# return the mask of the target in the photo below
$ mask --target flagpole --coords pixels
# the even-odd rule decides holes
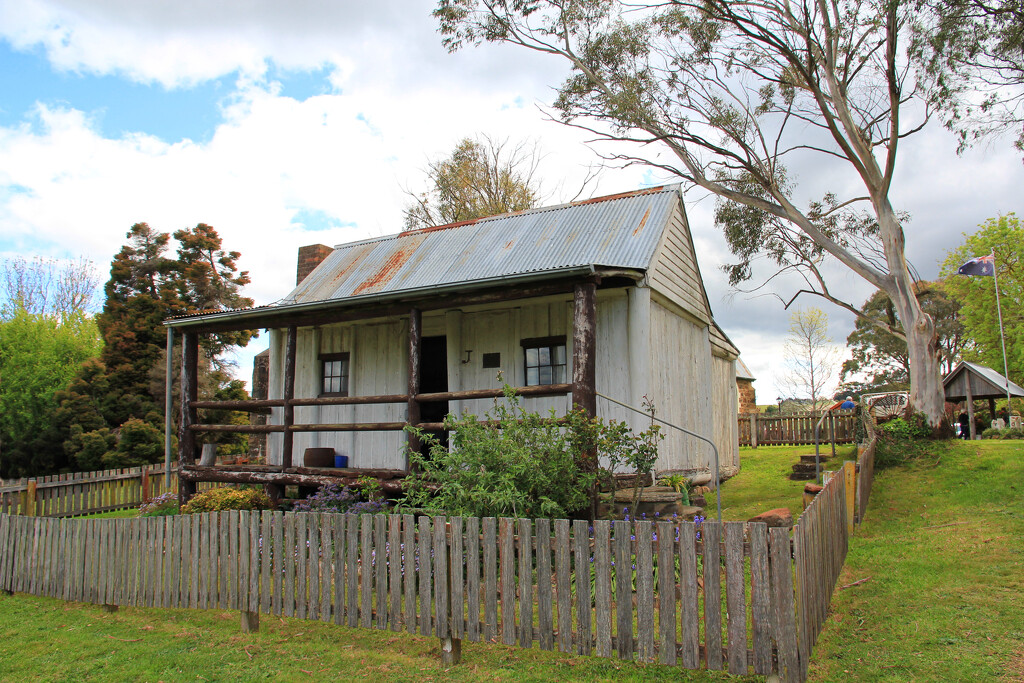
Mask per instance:
[[[1007,412],[1008,418],[1011,413],[1010,395],[1007,358],[1005,346],[1005,340],[1001,310],[1000,298],[998,288],[998,280],[994,249],[993,247],[991,253],[993,264],[993,273],[996,298],[1003,358],[1004,362],[1004,379],[1006,382],[1007,408]],[[995,421],[995,414],[991,417]],[[1009,426],[1009,419],[1007,425]]]

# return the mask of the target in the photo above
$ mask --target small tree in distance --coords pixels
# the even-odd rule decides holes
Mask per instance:
[[[426,172],[431,189],[419,194],[407,192],[413,199],[404,210],[406,229],[416,229],[452,223],[536,207],[540,197],[540,191],[535,176],[540,159],[536,147],[522,142],[510,146],[508,140],[501,141],[484,136],[474,139],[462,138],[448,158],[429,162]]]
[[[839,352],[828,333],[828,317],[822,310],[815,308],[795,310],[790,317],[790,333],[785,342],[785,359],[788,370],[778,381],[792,396],[805,397],[811,399],[810,410],[816,416],[819,412],[817,403],[819,399],[827,397],[834,383],[839,363]]]

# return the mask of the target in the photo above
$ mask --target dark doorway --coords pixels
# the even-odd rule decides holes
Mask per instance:
[[[420,368],[420,393],[448,392],[447,359],[447,345],[445,336],[434,336],[432,337],[423,337],[421,341]],[[421,422],[442,422],[449,410],[449,404],[446,400],[442,402],[425,402],[420,405]],[[430,433],[437,437],[446,448],[448,444],[447,432],[430,431]],[[426,455],[426,449],[424,445],[422,452]]]

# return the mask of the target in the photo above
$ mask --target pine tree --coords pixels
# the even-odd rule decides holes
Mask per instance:
[[[79,379],[63,393],[56,428],[64,437],[64,448],[81,469],[116,467],[158,461],[163,454],[162,439],[166,330],[162,321],[174,315],[252,306],[252,299],[241,296],[238,289],[249,282],[248,272],[238,272],[236,263],[240,253],[223,251],[221,239],[214,228],[205,224],[173,233],[178,245],[177,258],[167,257],[171,235],[154,230],[145,223],[137,223],[127,233],[128,240],[112,261],[110,278],[105,285],[106,302],[97,320],[105,345],[99,361],[82,368]],[[246,331],[207,336],[201,340],[200,385],[202,395],[211,397],[232,384],[224,354],[232,345],[244,346],[255,333]]]

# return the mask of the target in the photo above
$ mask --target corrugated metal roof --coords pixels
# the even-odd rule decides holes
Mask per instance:
[[[736,365],[736,373],[737,379],[745,379],[754,381],[757,379],[752,374],[748,367],[745,364],[741,358],[737,358]]]
[[[676,201],[680,201],[678,185],[643,190],[559,206],[537,209],[340,245],[281,302],[287,304],[332,300],[367,294],[391,293],[453,284],[477,282],[588,265],[647,270]]]

